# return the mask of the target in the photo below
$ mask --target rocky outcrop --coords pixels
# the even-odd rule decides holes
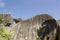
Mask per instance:
[[[12,20],[16,22],[14,23],[18,23],[22,21],[22,19],[20,18],[16,18],[18,19],[14,19]]]
[[[6,24],[7,23],[7,24],[10,24],[10,26],[7,27],[10,30],[14,31],[15,33],[14,33],[14,36],[12,37],[12,40],[37,40],[38,37],[40,40],[60,40],[60,39],[59,39],[60,37],[59,36],[60,34],[59,34],[59,30],[60,30],[59,28],[59,25],[57,24],[56,20],[51,16],[47,14],[41,14],[41,15],[37,15],[33,17],[26,20],[23,20],[20,18],[15,19],[15,18],[12,18],[10,14],[9,15],[7,14],[7,15],[5,14],[5,16],[3,17],[5,21],[4,23]],[[7,15],[8,15],[8,16]],[[6,17],[5,16],[6,16]],[[4,17],[5,17],[5,18]],[[6,23],[5,23],[6,22]],[[11,23],[11,24],[10,23]],[[58,35],[57,35],[58,34]]]
[[[42,15],[38,15],[26,20],[22,20],[18,23],[16,25],[13,29],[14,29],[15,33],[14,38],[13,36],[12,40],[37,40],[38,36],[41,40],[55,40],[56,36],[57,28],[57,24],[55,19],[51,16],[47,14],[40,14]]]
[[[0,18],[2,18],[4,26],[5,25],[6,26],[10,26],[13,22],[13,16],[12,18],[11,14],[0,14]]]

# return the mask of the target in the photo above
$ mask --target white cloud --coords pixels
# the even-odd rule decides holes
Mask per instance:
[[[1,1],[0,2],[0,8],[6,7],[5,6],[5,2]]]

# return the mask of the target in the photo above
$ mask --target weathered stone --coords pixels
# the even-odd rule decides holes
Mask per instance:
[[[57,25],[58,25],[56,37],[56,40],[60,40],[60,20],[57,20]]]
[[[57,26],[56,21],[54,18],[47,14],[40,14],[42,15],[38,15],[31,18],[23,21],[23,20],[16,24],[16,26],[14,23],[14,27],[11,29],[15,31],[14,38],[13,36],[12,40],[37,40],[38,37],[43,37],[42,38],[41,40],[55,40],[56,36],[56,30]],[[38,32],[39,32],[39,33],[38,34]],[[40,36],[40,35],[41,35],[42,36]]]
[[[3,19],[3,23],[5,26],[9,26],[13,23],[13,19],[11,15],[12,14],[0,14],[0,19],[1,17]]]
[[[23,20],[20,18],[16,18],[18,19],[12,19],[16,22],[14,23],[18,23]]]

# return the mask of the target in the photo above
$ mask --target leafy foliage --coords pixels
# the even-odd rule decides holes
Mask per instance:
[[[0,40],[10,40],[13,33],[13,31],[8,31],[4,25],[2,24],[0,24]]]

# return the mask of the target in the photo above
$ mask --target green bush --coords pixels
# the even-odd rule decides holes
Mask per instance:
[[[10,40],[13,33],[13,31],[8,31],[4,25],[2,24],[0,24],[0,40]]]

